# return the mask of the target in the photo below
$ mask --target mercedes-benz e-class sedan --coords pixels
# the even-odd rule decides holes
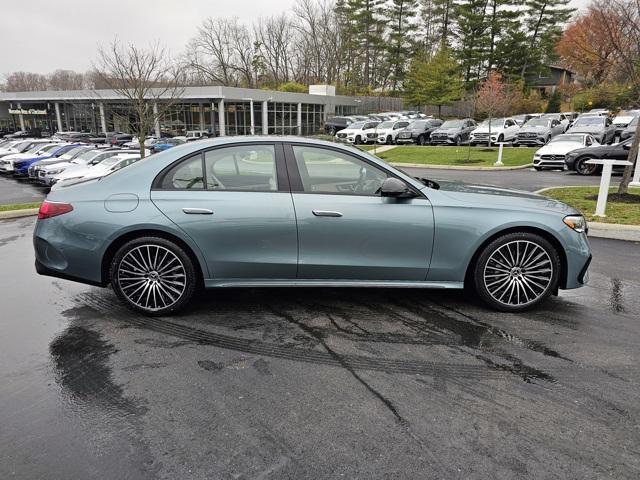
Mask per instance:
[[[487,304],[502,311],[519,311],[536,305],[558,290],[583,286],[591,257],[585,219],[570,206],[535,194],[494,187],[435,182],[413,178],[376,157],[349,146],[296,137],[225,137],[181,145],[99,178],[52,190],[40,210],[34,233],[36,269],[42,274],[103,286],[111,285],[120,299],[134,310],[153,315],[170,314],[186,306],[198,287],[310,287],[406,287],[451,289],[474,288]]]

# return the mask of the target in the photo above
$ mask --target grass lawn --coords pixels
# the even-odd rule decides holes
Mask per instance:
[[[498,156],[498,148],[455,146],[398,146],[388,151],[380,153],[379,157],[389,162],[440,165],[465,166],[493,166]],[[520,166],[532,163],[534,148],[505,147],[503,153],[503,162],[505,166]]]
[[[39,208],[41,204],[41,202],[36,202],[34,203],[28,203],[14,204],[0,205],[0,211],[5,211],[18,210],[35,208]]]
[[[609,192],[609,197],[606,208],[606,217],[593,217],[595,210],[598,191],[598,187],[581,187],[579,188],[557,188],[543,192],[543,195],[559,200],[574,207],[583,213],[588,220],[607,223],[640,225],[640,189],[635,188],[629,189],[629,193],[623,198],[617,198],[617,188],[611,188]]]

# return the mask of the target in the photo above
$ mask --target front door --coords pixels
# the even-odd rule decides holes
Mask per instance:
[[[181,229],[194,240],[206,258],[210,279],[295,279],[297,266],[297,234],[293,203],[286,179],[286,172],[280,144],[264,144],[248,143],[243,145],[225,146],[199,152],[177,163],[157,178],[150,196],[156,206]]]
[[[388,280],[425,281],[429,265],[433,241],[434,225],[431,203],[420,194],[414,198],[404,199],[381,197],[379,190],[384,180],[391,174],[361,156],[330,147],[295,144],[287,147],[287,165],[290,178],[297,220],[299,245],[298,279]]]

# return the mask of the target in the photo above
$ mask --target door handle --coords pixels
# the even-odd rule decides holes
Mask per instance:
[[[186,207],[181,210],[186,214],[207,215],[211,215],[214,213],[211,209],[201,208]]]
[[[314,216],[321,217],[343,217],[342,213],[335,211],[334,211],[313,210],[312,212]]]

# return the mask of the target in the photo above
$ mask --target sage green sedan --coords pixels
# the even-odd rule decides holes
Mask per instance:
[[[296,137],[226,137],[180,145],[99,178],[65,183],[51,193],[41,207],[34,235],[36,266],[38,273],[101,286],[111,285],[120,299],[132,309],[151,315],[167,315],[184,308],[199,288],[252,287],[405,287],[435,289],[474,289],[489,306],[502,311],[518,311],[533,307],[561,289],[577,288],[584,285],[591,256],[585,219],[571,207],[538,195],[495,187],[436,182],[414,178],[367,153],[349,146]]]

